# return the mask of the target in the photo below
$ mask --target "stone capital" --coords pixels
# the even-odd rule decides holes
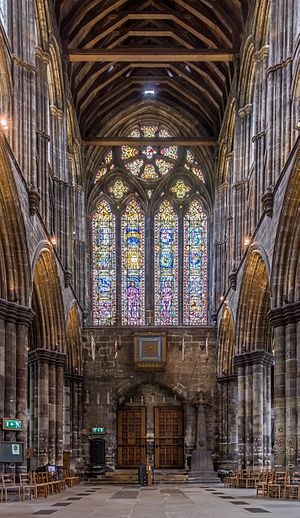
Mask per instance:
[[[64,367],[66,360],[66,354],[61,352],[42,348],[38,348],[30,351],[28,357],[28,361],[29,365],[36,363],[46,363],[49,365],[54,365]]]
[[[15,322],[16,324],[20,324],[29,327],[35,315],[34,311],[30,308],[26,306],[20,305],[16,303],[10,302],[0,298],[0,318],[6,321]]]
[[[250,365],[272,365],[274,361],[274,357],[270,352],[263,350],[257,350],[255,351],[251,351],[237,355],[234,359],[234,363],[236,367],[240,367]]]
[[[300,322],[300,300],[293,303],[289,303],[281,307],[274,308],[269,311],[268,316],[271,323],[274,328],[287,325],[293,323]]]

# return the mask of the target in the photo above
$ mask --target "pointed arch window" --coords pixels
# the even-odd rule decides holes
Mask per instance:
[[[115,217],[107,201],[103,200],[100,203],[96,212],[93,217],[92,225],[93,239],[93,321],[94,325],[113,325],[116,320],[116,247],[115,224]]]
[[[145,325],[145,268],[144,264],[145,260],[145,221],[144,214],[140,206],[136,200],[131,200],[127,205],[126,209],[122,217],[122,325]]]
[[[166,199],[161,205],[155,217],[155,299],[155,325],[178,325],[178,218],[170,202]]]
[[[207,325],[207,217],[202,208],[201,204],[196,200],[192,201],[184,218],[184,260],[183,277],[184,281],[183,286],[183,306],[184,310],[183,321],[186,325]]]

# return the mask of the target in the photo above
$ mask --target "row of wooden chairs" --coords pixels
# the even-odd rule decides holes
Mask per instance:
[[[231,475],[225,478],[224,483],[224,487],[239,488],[255,488],[257,483],[265,481],[269,476],[272,471],[271,469],[266,468],[264,469],[252,469],[238,470],[234,471]]]
[[[296,472],[292,473],[277,471],[267,468],[260,470],[256,469],[240,470],[234,471],[230,476],[225,478],[224,483],[224,487],[235,488],[256,488],[256,495],[271,498],[295,499],[300,500],[300,473]]]
[[[64,474],[64,478],[59,478],[56,473],[43,472],[29,473],[21,473],[16,476],[15,474],[1,474],[0,479],[0,495],[1,501],[7,501],[9,493],[15,496],[20,500],[42,497],[46,498],[50,495],[65,491],[67,487],[72,487],[79,484],[79,478],[69,470]]]
[[[79,476],[70,470],[64,470],[64,479],[66,483],[67,487],[73,487],[79,484],[80,480]]]
[[[271,498],[286,499],[295,499],[300,500],[300,473],[298,472],[291,473],[285,472],[277,472],[273,471],[269,478],[256,484],[256,496],[263,496]]]

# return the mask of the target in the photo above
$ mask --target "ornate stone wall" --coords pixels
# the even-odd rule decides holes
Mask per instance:
[[[199,393],[204,394],[207,430],[207,447],[215,451],[216,419],[216,367],[215,350],[216,338],[214,328],[208,327],[203,329],[183,328],[162,328],[161,331],[167,332],[167,363],[165,371],[159,372],[145,372],[135,369],[133,363],[133,330],[116,328],[112,330],[108,329],[86,328],[83,334],[83,370],[84,374],[83,393],[83,404],[84,454],[86,465],[90,463],[89,446],[91,438],[90,429],[95,426],[104,426],[106,430],[105,434],[107,462],[109,466],[116,467],[116,412],[118,405],[123,403],[125,397],[133,393],[136,388],[146,386],[153,386],[154,393],[158,387],[166,391],[166,399],[175,397],[182,402],[185,412],[185,446],[187,463],[195,444],[195,407]],[[184,350],[181,348],[184,336]],[[148,393],[149,388],[145,391],[145,397]],[[118,350],[116,359],[116,345]]]

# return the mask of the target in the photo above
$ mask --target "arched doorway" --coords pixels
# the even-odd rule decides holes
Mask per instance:
[[[144,463],[148,462],[158,469],[174,469],[183,468],[184,464],[184,418],[183,403],[174,392],[158,385],[143,384],[128,393],[119,403],[117,414],[117,428],[118,468],[132,468]]]
[[[272,462],[272,411],[273,403],[272,382],[274,357],[273,352],[273,335],[268,316],[270,308],[270,287],[267,266],[260,253],[255,251],[249,256],[243,278],[239,304],[237,322],[235,366],[237,374],[238,394],[238,462],[241,467],[255,467],[270,466]]]

